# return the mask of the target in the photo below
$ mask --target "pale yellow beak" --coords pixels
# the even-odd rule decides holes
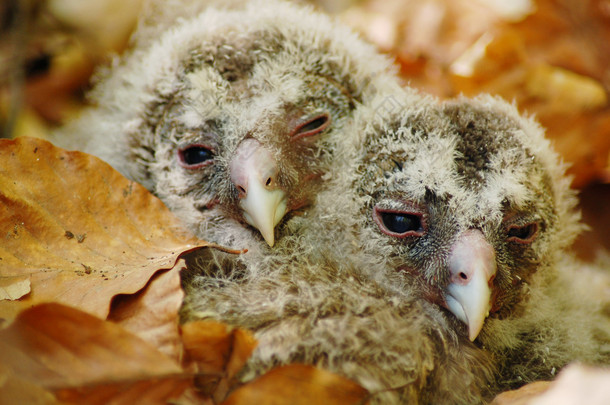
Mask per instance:
[[[491,308],[492,286],[496,271],[495,253],[492,246],[487,241],[480,230],[468,230],[462,234],[454,244],[452,248],[449,260],[449,268],[451,275],[451,280],[446,292],[446,303],[449,310],[459,319],[467,325],[470,340],[474,341],[482,329]]]
[[[258,229],[268,245],[272,247],[275,241],[274,229],[287,212],[287,203],[286,192],[277,185],[278,166],[272,153],[257,140],[249,138],[243,141],[237,148],[234,156],[230,163],[230,175],[232,181],[239,191],[239,206],[242,210],[245,221],[249,224]]]

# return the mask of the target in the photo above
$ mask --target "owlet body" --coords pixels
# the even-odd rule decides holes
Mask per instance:
[[[489,396],[487,384],[493,374],[493,363],[468,338],[457,333],[441,308],[429,301],[417,279],[388,287],[389,280],[375,280],[371,273],[384,268],[377,246],[359,240],[363,235],[358,227],[366,223],[361,212],[363,200],[352,186],[357,179],[353,172],[357,160],[348,146],[363,141],[357,135],[349,143],[345,138],[343,148],[337,148],[338,163],[332,167],[328,189],[320,192],[306,220],[292,221],[293,231],[286,235],[273,253],[260,258],[245,255],[240,262],[229,254],[209,252],[193,260],[202,271],[187,283],[187,296],[182,314],[185,320],[211,318],[254,331],[258,345],[241,376],[244,381],[260,375],[276,366],[295,362],[313,364],[355,380],[371,393],[372,404],[408,403],[479,403]],[[434,100],[408,90],[403,95],[407,113],[415,116],[434,105]],[[394,100],[379,98],[371,114],[385,114]],[[363,134],[368,128],[366,121],[352,128],[355,134]],[[479,369],[471,370],[472,363],[478,365]]]
[[[344,130],[355,110],[385,88],[398,86],[388,61],[350,31],[311,9],[279,1],[259,1],[204,7],[193,1],[172,2],[167,23],[160,18],[142,24],[134,40],[134,48],[105,73],[92,95],[97,104],[56,136],[59,143],[95,154],[107,161],[129,178],[142,184],[155,194],[201,238],[238,248],[256,248],[263,239],[271,246],[276,242],[276,225],[310,206],[333,157],[337,139],[351,135]],[[178,12],[181,4],[194,15]]]
[[[369,390],[375,403],[485,403],[499,392],[538,379],[549,379],[569,361],[608,364],[610,324],[594,291],[603,291],[609,281],[602,275],[605,287],[591,288],[589,275],[565,250],[580,229],[575,198],[558,158],[536,123],[519,115],[515,107],[489,95],[474,99],[463,98],[443,103],[405,91],[380,96],[376,105],[393,105],[392,109],[360,109],[353,125],[356,135],[343,143],[327,189],[319,193],[308,220],[301,230],[284,239],[292,255],[268,256],[264,262],[233,267],[222,260],[205,260],[209,270],[193,284],[198,286],[197,298],[186,302],[185,317],[209,317],[254,330],[259,343],[244,378],[255,376],[280,363],[303,362],[318,365],[353,379]]]
[[[361,204],[359,220],[350,224],[360,234],[357,243],[371,248],[355,260],[372,263],[363,267],[371,277],[389,290],[399,291],[406,285],[418,285],[427,301],[437,306],[456,334],[473,342],[496,368],[493,380],[488,383],[492,390],[514,388],[528,382],[552,378],[559,369],[572,361],[610,365],[610,319],[603,314],[609,280],[599,272],[596,278],[604,280],[605,287],[596,287],[591,274],[568,253],[567,249],[581,228],[574,192],[570,190],[564,167],[537,123],[520,115],[514,106],[490,95],[472,99],[462,98],[441,103],[417,114],[406,113],[398,109],[383,118],[373,112],[358,118],[367,125],[360,142],[351,143],[356,161],[349,183]]]

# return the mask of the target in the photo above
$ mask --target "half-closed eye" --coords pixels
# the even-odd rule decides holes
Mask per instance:
[[[538,233],[539,227],[539,222],[532,222],[524,225],[512,225],[508,227],[507,232],[508,241],[514,242],[522,244],[529,244],[533,242],[536,238]]]
[[[411,236],[420,236],[424,234],[425,229],[421,213],[417,212],[409,211],[387,210],[375,207],[374,210],[374,220],[380,228],[382,232],[388,235],[400,238]]]
[[[319,114],[304,122],[299,124],[290,134],[291,139],[296,140],[316,135],[324,131],[330,124],[331,120],[330,115],[326,112]]]

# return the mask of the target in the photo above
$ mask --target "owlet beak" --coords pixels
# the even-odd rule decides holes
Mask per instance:
[[[449,310],[459,319],[467,325],[470,340],[474,341],[480,332],[491,308],[492,285],[496,272],[495,253],[492,246],[487,242],[481,231],[477,230],[468,230],[459,237],[452,248],[449,260],[449,269],[451,274],[450,283],[446,291],[446,303]]]
[[[243,212],[243,216],[247,223],[258,229],[269,246],[273,246],[275,241],[274,236],[274,229],[286,213],[287,209],[286,195],[285,191],[279,188],[277,182],[278,167],[276,161],[271,152],[255,139],[250,138],[241,142],[235,151],[235,155],[230,163],[230,176],[239,193],[239,205]]]

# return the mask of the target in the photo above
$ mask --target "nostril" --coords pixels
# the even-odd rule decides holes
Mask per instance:
[[[240,193],[246,194],[246,190],[243,186],[239,185],[237,185],[237,188]]]
[[[473,274],[470,270],[466,269],[455,269],[451,274],[451,283],[458,285],[467,285],[471,282],[473,278]]]
[[[266,182],[265,184],[266,186],[270,186],[272,183],[272,179],[273,178],[269,177]]]

